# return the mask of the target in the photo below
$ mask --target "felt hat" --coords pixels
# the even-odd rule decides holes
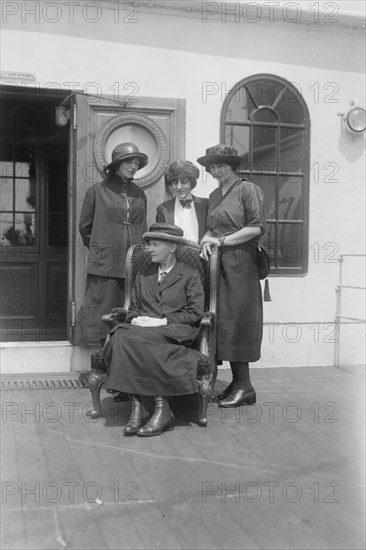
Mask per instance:
[[[228,145],[220,144],[206,149],[206,155],[197,159],[197,162],[206,167],[212,164],[227,164],[233,166],[240,164],[244,159],[238,155],[238,151],[233,147]]]
[[[175,225],[164,223],[155,223],[150,226],[149,231],[143,234],[143,239],[148,242],[151,240],[158,240],[184,245],[188,243],[183,237],[183,230],[179,227]]]
[[[111,157],[111,162],[105,167],[105,171],[109,171],[118,165],[119,163],[128,161],[135,158],[139,159],[139,170],[148,164],[148,158],[146,154],[140,152],[136,145],[131,142],[127,142],[118,145],[113,149]]]

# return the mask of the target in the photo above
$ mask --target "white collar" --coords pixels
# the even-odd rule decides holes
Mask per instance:
[[[159,264],[158,275],[159,277],[160,275],[160,274],[164,272],[164,273],[168,274],[173,268],[176,264],[173,264],[171,267],[165,270],[162,270]]]

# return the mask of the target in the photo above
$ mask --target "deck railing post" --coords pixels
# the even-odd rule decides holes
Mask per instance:
[[[334,366],[339,367],[340,365],[340,339],[341,319],[349,320],[360,323],[365,323],[366,320],[354,317],[342,316],[342,288],[344,287],[352,289],[366,290],[366,288],[361,286],[349,285],[343,285],[343,270],[342,272],[344,258],[345,256],[350,257],[366,257],[366,254],[345,254],[339,256],[338,260],[339,268],[339,273],[338,284],[335,289],[336,295],[336,303],[335,326],[335,337],[336,335],[334,350]]]

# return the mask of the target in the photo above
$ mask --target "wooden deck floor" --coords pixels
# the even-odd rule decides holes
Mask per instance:
[[[252,369],[252,380],[258,395],[258,405],[227,411],[211,405],[208,428],[196,425],[196,398],[178,398],[172,404],[177,420],[175,430],[155,438],[122,437],[122,427],[130,414],[127,402],[115,405],[110,395],[103,392],[104,418],[88,421],[85,415],[91,395],[87,389],[71,389],[2,391],[2,549],[194,549],[198,548],[219,549],[352,549],[365,548],[364,517],[364,441],[364,372],[362,368],[319,368],[296,368]],[[220,371],[216,389],[221,391],[228,377],[228,371]]]

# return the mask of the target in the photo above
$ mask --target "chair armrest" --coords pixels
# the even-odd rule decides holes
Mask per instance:
[[[110,330],[114,328],[118,323],[122,323],[126,321],[127,310],[124,308],[119,308],[117,307],[112,309],[109,313],[102,316],[102,322],[106,324]]]
[[[198,363],[197,376],[198,380],[205,376],[210,376],[212,373],[212,365],[209,357],[201,352],[197,352],[198,354]]]
[[[202,318],[200,322],[200,326],[212,326],[216,318],[216,314],[213,312],[209,311],[204,313]]]
[[[198,368],[198,381],[206,379],[211,381],[215,376],[216,362],[215,358],[216,348],[215,342],[216,338],[216,313],[209,311],[204,313],[200,323],[199,347],[200,357]]]
[[[97,374],[98,376],[102,374],[107,372],[106,366],[104,362],[103,351],[102,349],[98,349],[100,350],[96,350],[91,353],[91,373],[94,373],[95,377]]]

